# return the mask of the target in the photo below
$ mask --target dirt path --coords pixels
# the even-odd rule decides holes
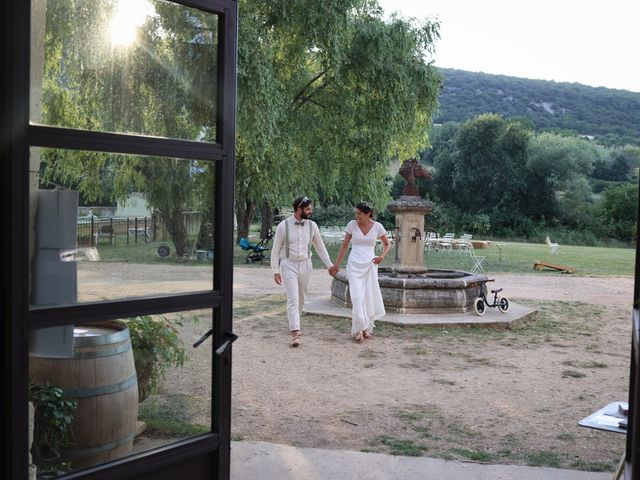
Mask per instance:
[[[272,282],[270,272],[256,269],[236,269],[233,280],[238,304],[252,302],[245,297],[258,295],[263,297],[254,303],[259,316],[236,316],[235,327],[242,339],[235,344],[233,396],[233,434],[237,438],[275,442],[300,446],[420,454],[498,463],[537,464],[579,469],[613,470],[624,448],[624,436],[578,427],[577,421],[610,402],[627,399],[629,338],[633,283],[632,278],[594,278],[559,275],[496,275],[496,284],[517,301],[530,302],[542,311],[537,324],[515,332],[444,332],[416,329],[400,329],[379,325],[375,339],[362,345],[353,344],[348,335],[348,322],[309,316],[303,317],[304,345],[297,350],[287,346],[284,298]],[[328,292],[330,277],[321,271],[314,273],[312,293]]]
[[[532,304],[541,312],[537,320],[516,331],[442,330],[417,327],[401,328],[379,322],[373,339],[357,346],[350,338],[348,321],[308,315],[302,318],[303,345],[296,349],[289,347],[282,291],[273,283],[269,268],[239,267],[234,270],[234,330],[241,338],[234,344],[232,437],[310,447],[373,451],[434,456],[496,463],[542,465],[591,470],[613,470],[624,449],[624,436],[580,427],[576,422],[609,403],[627,398],[633,280],[629,278],[595,278],[560,275],[496,275],[496,283],[513,301]],[[85,298],[125,296],[205,288],[212,275],[207,266],[145,270],[139,266],[95,264],[81,270],[78,283]],[[191,359],[185,368],[172,370],[158,399],[182,398],[189,422],[207,423],[211,389],[209,373],[211,342],[197,349],[188,346]],[[181,333],[189,346],[209,325],[186,323]],[[311,293],[328,292],[330,278],[324,271],[315,271]]]

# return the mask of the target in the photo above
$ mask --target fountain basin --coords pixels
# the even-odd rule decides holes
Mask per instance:
[[[444,313],[465,313],[473,311],[473,303],[479,295],[484,282],[489,278],[485,275],[475,274],[462,271],[429,269],[425,273],[415,274],[398,274],[387,268],[380,268],[378,272],[378,280],[381,290],[385,309],[389,312],[413,314]],[[351,307],[348,282],[345,271],[339,271],[333,279],[331,287],[331,300],[337,304],[346,307]]]

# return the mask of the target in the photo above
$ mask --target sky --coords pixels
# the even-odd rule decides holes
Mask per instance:
[[[640,92],[640,0],[381,0],[377,0],[388,16],[392,11],[398,11],[402,17],[439,18],[441,39],[437,43],[434,64],[439,67],[561,82],[575,82],[596,87],[603,87]]]

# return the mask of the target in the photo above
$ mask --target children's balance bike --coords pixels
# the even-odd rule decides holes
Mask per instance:
[[[505,297],[497,296],[503,289],[501,288],[489,291],[493,294],[492,304],[487,298],[486,293],[487,289],[486,284],[488,282],[495,281],[495,279],[488,279],[482,282],[483,283],[479,297],[474,300],[474,309],[477,315],[481,316],[486,313],[487,307],[498,308],[501,313],[506,313],[509,309],[509,300]]]

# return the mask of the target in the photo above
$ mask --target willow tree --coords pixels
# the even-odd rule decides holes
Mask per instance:
[[[388,198],[387,173],[390,159],[395,155],[412,156],[428,144],[427,133],[441,83],[440,77],[428,60],[438,39],[438,22],[407,20],[397,17],[385,21],[376,2],[364,0],[301,1],[297,2],[240,0],[238,78],[238,143],[236,190],[236,211],[238,219],[238,237],[246,235],[257,205],[288,204],[297,194],[305,194],[334,203],[351,203],[366,198],[381,206]]]
[[[216,121],[217,17],[198,10],[164,2],[104,2],[98,5],[89,0],[70,2],[48,2],[46,10],[45,59],[43,99],[43,121],[47,124],[88,130],[142,134],[179,139],[215,141]],[[178,256],[188,255],[191,249],[185,217],[188,211],[208,205],[214,196],[203,197],[202,179],[209,169],[194,160],[165,159],[62,150],[48,150],[43,153],[41,176],[45,182],[77,187],[87,200],[100,199],[105,193],[100,181],[105,173],[112,176],[114,200],[123,199],[133,190],[145,192],[148,204],[159,213],[172,238]],[[138,13],[131,7],[143,8],[135,45],[119,46],[107,37],[112,23],[118,16]]]

